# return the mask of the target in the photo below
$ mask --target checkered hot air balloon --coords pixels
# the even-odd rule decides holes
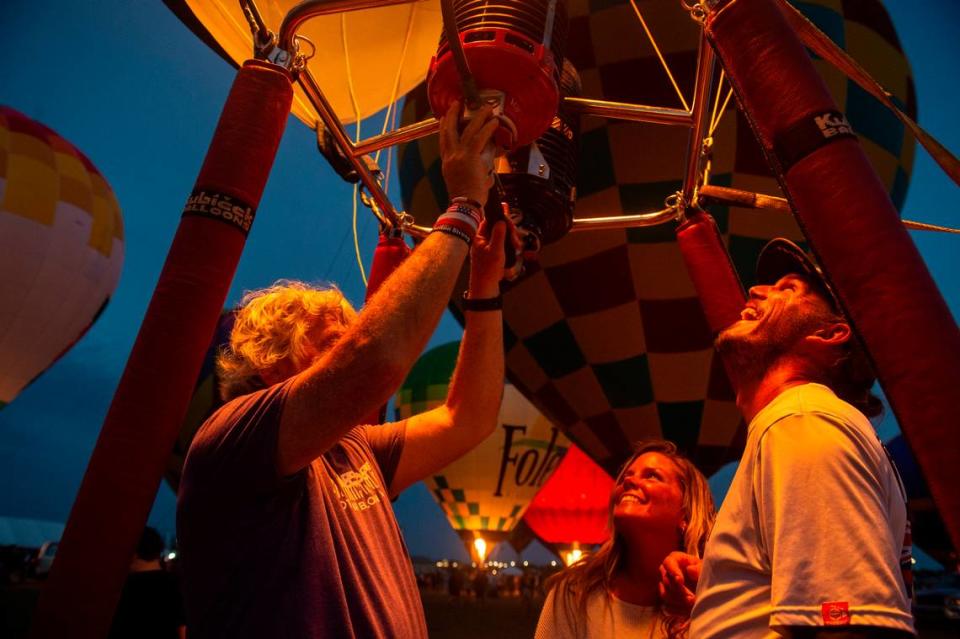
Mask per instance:
[[[570,444],[565,437],[510,384],[506,383],[496,431],[473,450],[425,481],[451,526],[462,538],[469,551],[477,560],[475,539],[484,539],[487,549],[506,538],[520,521],[530,501],[557,467]],[[454,342],[434,348],[420,357],[396,396],[397,419],[403,419],[441,405],[446,398],[448,385],[456,363],[460,343]]]
[[[8,107],[0,106],[0,301],[0,407],[10,402],[34,379],[58,359],[83,336],[104,309],[119,280],[124,254],[123,225],[118,201],[104,177],[81,151],[45,126]]]
[[[712,338],[675,240],[673,223],[653,227],[573,233],[542,249],[539,267],[531,268],[505,292],[504,307],[507,377],[529,400],[591,457],[612,473],[627,458],[634,440],[652,437],[672,440],[708,474],[739,455],[743,434],[742,420],[722,367],[712,348]],[[658,210],[681,185],[687,130],[682,127],[619,122],[582,117],[575,217],[581,218]],[[584,97],[678,108],[679,101],[627,0],[570,0],[567,56],[580,73]],[[803,13],[849,52],[895,96],[913,118],[916,112],[911,72],[888,15],[879,1],[812,0],[796,4]],[[903,203],[913,162],[914,142],[897,118],[825,61],[815,61],[840,106],[847,115],[898,209]],[[743,116],[730,106],[715,129],[710,184],[775,195],[780,191]],[[791,214],[717,206],[711,210],[745,285],[753,284],[756,254],[769,237],[780,236],[803,241]],[[699,29],[677,3],[638,0],[637,4],[684,94],[692,95]],[[398,150],[404,207],[423,224],[429,224],[448,201],[441,175],[436,137],[409,143]],[[429,111],[422,89],[408,94],[403,119],[406,124],[423,118]],[[466,279],[452,297],[455,305]]]

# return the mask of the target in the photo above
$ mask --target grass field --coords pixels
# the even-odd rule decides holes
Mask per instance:
[[[430,639],[532,639],[539,614],[539,604],[530,607],[517,597],[500,599],[491,598],[482,603],[469,599],[453,602],[446,594],[426,590],[422,594]],[[0,639],[25,639],[29,628],[30,615],[40,590],[37,582],[0,587]],[[919,635],[920,639],[957,639],[960,635],[960,624],[922,624]]]

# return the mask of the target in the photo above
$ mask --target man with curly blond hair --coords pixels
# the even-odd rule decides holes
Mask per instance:
[[[426,626],[413,571],[389,501],[405,488],[444,467],[486,438],[496,426],[504,372],[499,283],[502,276],[507,225],[501,222],[487,229],[481,212],[492,182],[490,139],[498,125],[488,109],[480,112],[460,134],[454,109],[442,120],[440,141],[444,178],[453,200],[430,234],[357,314],[339,291],[287,281],[246,296],[232,333],[229,350],[219,360],[226,404],[199,429],[186,458],[178,502],[178,531],[191,637],[426,637]],[[398,388],[437,325],[469,250],[471,258],[466,323],[458,362],[444,406],[399,422],[377,426],[363,424]]]

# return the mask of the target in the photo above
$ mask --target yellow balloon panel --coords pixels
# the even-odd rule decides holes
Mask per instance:
[[[442,19],[438,0],[431,0],[317,17],[309,20],[297,32],[308,39],[316,46],[316,53],[309,61],[308,66],[343,123],[373,115],[410,90],[425,78],[429,63],[436,50],[442,30]],[[182,0],[211,36],[238,66],[253,56],[253,40],[249,25],[237,0]],[[257,5],[267,26],[277,33],[286,13],[300,2],[295,1],[258,0]],[[320,118],[298,86],[291,111],[310,127]],[[309,53],[310,45],[303,43],[301,52]]]
[[[11,109],[0,106],[0,240],[0,322],[0,406],[7,403],[81,337],[97,317],[117,285],[124,256],[123,227],[119,206],[108,184],[86,157],[53,131]]]
[[[569,446],[568,440],[512,385],[506,383],[496,430],[474,449],[425,481],[453,528],[459,531],[494,531],[506,534],[519,522],[531,500],[542,485],[552,474]],[[397,412],[400,419],[442,405],[446,394],[446,388],[456,357],[457,343],[437,348],[426,354],[411,373],[397,397]],[[424,369],[424,363],[431,368],[429,375]]]

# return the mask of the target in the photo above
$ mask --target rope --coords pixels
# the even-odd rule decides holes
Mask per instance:
[[[717,114],[720,100],[720,96],[722,92],[723,83],[725,79],[725,69],[721,68],[720,76],[715,88],[716,92],[714,97],[714,101],[710,120],[711,124],[708,130],[709,131],[708,135],[712,134],[714,128],[714,124],[717,119]]]
[[[644,30],[660,62],[685,110],[690,112],[690,108],[659,48],[638,7],[635,0],[630,0],[632,7]]]
[[[341,13],[341,32],[348,87],[354,111],[356,121],[355,126],[355,142],[359,143],[360,139],[362,119],[354,88],[347,44],[346,13]],[[358,212],[359,184],[354,184],[352,203],[352,225],[355,253],[362,280],[366,288],[368,282],[363,263],[359,245],[358,226],[357,227]]]
[[[960,229],[909,220],[902,220],[904,226],[909,229],[917,230],[941,232],[953,234],[960,234]]]
[[[821,31],[800,12],[784,0],[778,0],[783,13],[802,41],[807,47],[838,69],[859,86],[887,107],[909,130],[948,176],[960,186],[960,160],[898,107],[892,99],[892,95],[877,82],[859,63]]]
[[[717,203],[758,210],[786,212],[791,211],[788,201],[784,198],[724,187],[706,185],[699,191],[704,204]],[[902,223],[908,229],[956,234],[960,234],[960,228],[956,228],[904,219],[900,219]]]
[[[733,93],[733,88],[731,87],[728,91],[721,108],[715,120],[712,121],[709,131],[709,134],[711,137],[719,124],[722,117],[726,110]],[[719,90],[718,92],[718,98],[719,96]]]
[[[399,62],[385,117],[381,135],[385,134],[387,130],[395,128],[397,112],[397,105],[400,81],[409,43],[413,29],[414,19],[418,4],[410,4],[407,27]],[[393,155],[391,146],[387,151],[387,163],[384,182],[384,194],[388,193],[390,181],[391,168]],[[375,161],[379,164],[381,149],[376,152]]]

